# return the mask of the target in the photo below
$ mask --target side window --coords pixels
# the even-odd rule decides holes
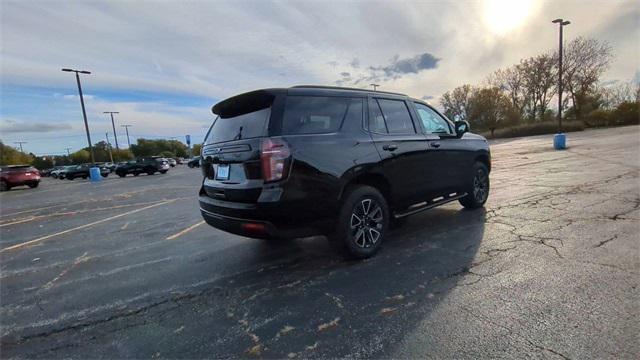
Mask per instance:
[[[363,125],[363,98],[350,98],[348,105],[348,109],[343,122],[342,129],[347,132],[360,131]]]
[[[344,97],[304,96],[287,96],[282,126],[282,134],[303,134],[326,133],[336,132],[342,124],[344,119],[352,116],[349,110],[353,101],[362,103],[360,99]],[[358,117],[361,119],[361,109]]]
[[[409,112],[405,102],[401,100],[377,99],[377,101],[384,117],[385,124],[389,134],[415,134],[416,131]]]
[[[433,110],[427,106],[419,103],[415,103],[416,109],[424,128],[427,133],[432,134],[452,134],[450,127],[448,122]]]
[[[373,132],[379,133],[386,134],[388,133],[384,118],[380,109],[378,102],[374,99],[370,101],[369,106],[370,113],[369,120],[369,130]]]

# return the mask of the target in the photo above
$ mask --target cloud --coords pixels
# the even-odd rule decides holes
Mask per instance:
[[[429,95],[425,95],[421,97],[421,99],[426,101],[429,100],[434,99],[434,96]]]
[[[383,67],[371,67],[372,70],[377,71],[383,71],[388,78],[396,78],[406,74],[416,74],[422,70],[435,69],[439,60],[440,60],[433,55],[427,52],[412,57],[400,60],[398,55],[395,56],[391,62],[391,64]]]
[[[53,132],[72,129],[72,126],[66,123],[52,123],[32,122],[28,122],[12,120],[3,120],[0,124],[0,133],[6,134],[23,133],[44,133]]]

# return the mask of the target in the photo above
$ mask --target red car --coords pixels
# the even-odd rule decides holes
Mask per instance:
[[[0,191],[9,191],[12,187],[26,185],[32,188],[36,188],[39,184],[41,176],[38,170],[29,165],[16,165],[12,166],[4,166],[0,167]]]

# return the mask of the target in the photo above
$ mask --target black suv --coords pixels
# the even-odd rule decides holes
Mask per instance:
[[[65,178],[69,180],[73,180],[76,178],[81,178],[86,179],[90,177],[90,169],[93,167],[99,167],[101,176],[106,178],[110,173],[109,169],[105,167],[98,164],[82,164],[74,167],[70,167],[64,170],[63,175],[59,175],[60,179]]]
[[[317,86],[297,86],[292,88],[259,90],[238,95],[217,103],[211,110],[218,116],[207,133],[202,151],[201,166],[204,177],[199,196],[201,214],[209,225],[229,232],[256,238],[284,238],[325,235],[336,245],[358,258],[371,257],[379,248],[390,225],[409,215],[456,200],[469,209],[482,207],[488,197],[491,162],[489,146],[485,138],[468,132],[469,124],[465,121],[453,123],[428,104],[401,94],[377,91]]]
[[[123,164],[120,164],[116,167],[115,172],[119,177],[124,177],[128,174],[132,174],[137,177],[139,174],[144,173],[151,175],[155,174],[157,172],[164,174],[168,171],[170,167],[168,162],[166,159],[158,157],[148,157],[146,158],[140,158],[135,161],[130,161]]]

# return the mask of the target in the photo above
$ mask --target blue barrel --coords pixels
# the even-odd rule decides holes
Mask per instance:
[[[561,150],[566,149],[566,136],[564,133],[561,133],[554,135],[554,148],[557,150]]]
[[[102,178],[99,167],[91,167],[90,170],[90,178],[92,182],[97,182],[102,180]]]

